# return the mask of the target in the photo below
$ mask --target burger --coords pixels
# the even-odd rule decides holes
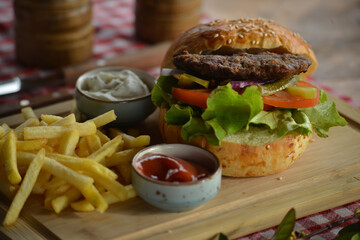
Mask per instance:
[[[306,149],[314,133],[321,137],[327,137],[330,127],[347,125],[346,120],[339,115],[333,102],[328,102],[325,92],[306,80],[316,70],[318,63],[311,46],[299,35],[272,21],[261,19],[239,19],[237,20],[216,20],[206,24],[201,24],[181,34],[172,44],[166,54],[162,66],[162,71],[152,92],[152,101],[160,108],[159,126],[163,139],[166,143],[188,143],[204,148],[215,154],[221,162],[223,175],[237,177],[263,176],[280,172],[288,168]]]

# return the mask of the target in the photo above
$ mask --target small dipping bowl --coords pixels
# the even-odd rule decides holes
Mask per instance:
[[[85,73],[79,77],[76,83],[76,91],[75,95],[77,107],[80,113],[84,115],[87,119],[91,119],[111,110],[114,110],[117,117],[117,119],[110,124],[116,124],[117,127],[124,127],[122,128],[130,127],[146,119],[155,109],[155,107],[151,100],[151,92],[155,83],[155,77],[147,73],[137,69],[122,67],[107,67],[105,68],[99,68]],[[123,70],[129,70],[135,73],[147,86],[149,90],[148,94],[141,96],[127,99],[114,101],[110,100],[102,100],[88,95],[83,89],[84,84],[87,79],[101,72],[119,72]]]
[[[209,151],[195,146],[183,144],[160,144],[158,145],[150,146],[138,152],[134,157],[132,163],[132,184],[136,192],[143,200],[161,210],[169,212],[180,212],[190,210],[197,207],[211,199],[217,194],[221,187],[221,166],[217,157]],[[185,182],[170,182],[157,180],[144,175],[139,169],[139,165],[138,163],[141,158],[150,154],[162,154],[172,157],[176,157],[201,166],[206,168],[210,172],[208,176],[195,181]]]

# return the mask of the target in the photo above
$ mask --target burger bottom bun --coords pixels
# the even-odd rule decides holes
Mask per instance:
[[[247,177],[264,176],[280,172],[291,166],[294,162],[305,150],[310,142],[311,136],[293,135],[288,135],[278,140],[264,145],[256,146],[246,145],[238,143],[223,141],[220,146],[209,145],[205,137],[196,137],[190,144],[195,145],[208,150],[217,156],[222,166],[222,173],[224,176],[239,177]],[[161,108],[159,116],[159,127],[163,140],[167,143],[186,143],[181,136],[181,127],[166,124],[164,117],[166,112],[166,108]]]

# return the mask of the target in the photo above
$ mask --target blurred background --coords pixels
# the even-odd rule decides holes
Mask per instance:
[[[244,0],[237,1],[235,0],[222,1],[212,0],[204,0],[204,12],[215,18],[227,18],[250,17],[261,17],[271,19],[295,32],[297,32],[311,45],[318,59],[319,67],[313,76],[322,83],[336,91],[344,98],[347,96],[352,97],[356,107],[360,105],[360,11],[360,0],[347,0],[343,1],[331,0],[307,0],[303,1],[289,0],[256,0],[258,1]]]
[[[359,58],[360,50],[360,0],[354,0],[339,1],[335,0],[306,0],[302,1],[290,0],[228,0],[224,1],[214,0],[185,0],[181,1],[157,0],[96,0],[90,1],[76,0],[81,3],[91,2],[91,23],[93,27],[93,41],[90,54],[74,63],[69,62],[70,66],[96,60],[113,58],[122,54],[140,51],[150,47],[157,43],[174,38],[178,34],[197,22],[207,22],[213,19],[222,18],[233,19],[245,17],[260,17],[270,19],[300,34],[313,48],[318,59],[319,67],[314,76],[315,83],[356,107],[360,107],[360,62]],[[54,67],[45,69],[41,65],[30,66],[19,61],[16,55],[15,41],[16,37],[14,6],[14,2],[24,2],[27,10],[35,8],[27,8],[28,4],[40,1],[20,0],[0,0],[0,81],[5,81],[16,76],[27,77],[52,75],[64,66]],[[35,96],[47,94],[64,89],[71,93],[73,87],[58,85],[54,86],[47,85],[43,88],[34,88],[20,94],[14,94],[0,98],[0,104],[7,104],[24,99],[30,99]],[[38,52],[27,54],[27,59],[33,64],[43,55]],[[16,35],[23,40],[24,31],[30,28],[25,26]],[[159,66],[147,70],[155,75],[159,75]],[[24,49],[33,49],[28,45]],[[38,27],[32,27],[37,31]]]

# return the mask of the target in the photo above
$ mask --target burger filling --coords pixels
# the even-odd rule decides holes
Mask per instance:
[[[321,137],[327,137],[329,128],[335,126],[343,126],[347,124],[346,120],[339,115],[333,102],[328,102],[325,92],[308,82],[303,80],[299,75],[307,70],[311,64],[310,60],[302,56],[288,53],[276,53],[267,51],[252,53],[241,52],[223,55],[211,53],[207,54],[192,54],[185,51],[180,54],[174,56],[173,61],[178,70],[172,70],[159,78],[152,92],[152,100],[156,106],[162,106],[168,109],[165,119],[168,124],[182,126],[181,132],[183,140],[190,141],[198,136],[205,136],[211,145],[219,145],[224,138],[232,135],[247,136],[239,138],[244,140],[249,144],[249,136],[262,136],[261,141],[253,140],[250,145],[262,145],[289,134],[301,134],[307,136],[314,131]]]

